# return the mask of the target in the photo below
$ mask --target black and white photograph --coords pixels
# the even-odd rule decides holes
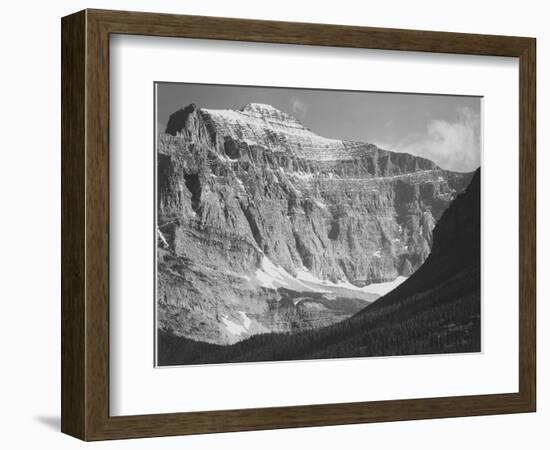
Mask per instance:
[[[481,352],[481,257],[480,246],[482,122],[482,98],[478,96],[355,91],[159,82],[155,83],[156,228],[153,233],[156,258],[155,286],[156,366],[174,366],[250,362],[464,353]]]

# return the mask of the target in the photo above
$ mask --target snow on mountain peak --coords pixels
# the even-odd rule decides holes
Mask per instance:
[[[240,111],[245,114],[261,118],[268,121],[272,121],[287,122],[291,123],[298,124],[303,127],[303,125],[294,117],[278,109],[273,106],[268,104],[258,103],[247,103]]]
[[[298,156],[313,160],[342,160],[354,158],[354,149],[357,151],[365,148],[367,144],[323,137],[306,128],[294,117],[270,105],[259,103],[248,103],[240,111],[227,109],[222,110],[201,108],[202,115],[221,136],[228,136],[236,140],[245,142],[250,145],[258,145],[267,147],[274,151],[290,151]]]
[[[247,104],[242,108],[241,109],[242,112],[247,112],[268,113],[275,113],[286,114],[281,111],[273,106],[269,104],[253,102]]]

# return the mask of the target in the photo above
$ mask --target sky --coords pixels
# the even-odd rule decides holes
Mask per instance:
[[[386,150],[409,153],[430,159],[444,169],[462,172],[472,171],[479,167],[481,154],[481,97],[459,96],[308,89],[172,83],[157,83],[157,106],[158,128],[164,130],[170,114],[194,102],[199,107],[214,109],[240,109],[248,103],[266,103],[294,116],[305,126],[320,135],[331,138],[360,141],[374,144]]]

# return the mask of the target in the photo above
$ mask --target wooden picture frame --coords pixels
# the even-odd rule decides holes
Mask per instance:
[[[535,326],[536,272],[536,212],[535,109],[536,41],[532,38],[281,22],[99,10],[87,10],[62,18],[62,387],[62,432],[86,440],[130,438],[376,422],[526,412],[536,411],[536,333]],[[116,33],[152,36],[177,37],[409,51],[519,57],[520,176],[519,229],[520,254],[519,319],[519,389],[516,393],[266,408],[131,416],[109,416],[109,36]]]

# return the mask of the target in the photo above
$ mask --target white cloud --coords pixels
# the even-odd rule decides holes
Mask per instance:
[[[303,102],[299,99],[295,97],[291,97],[290,102],[291,110],[293,115],[299,117],[297,118],[302,118],[306,115],[308,108],[308,106]]]
[[[428,122],[424,133],[416,133],[405,138],[393,145],[384,147],[392,150],[409,153],[427,158],[431,160],[444,169],[460,171],[468,171],[475,170],[480,164],[481,143],[480,134],[480,114],[469,107],[459,107],[457,111],[457,117],[456,121],[438,120],[432,120]]]

